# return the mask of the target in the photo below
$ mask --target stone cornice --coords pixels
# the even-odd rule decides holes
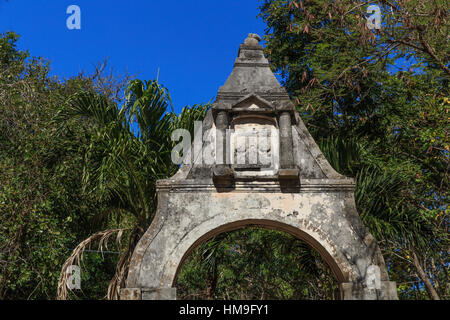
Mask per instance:
[[[264,99],[269,100],[283,101],[290,102],[290,98],[288,94],[287,93],[279,92],[221,92],[219,91],[216,98],[216,102],[224,100],[225,101],[232,101],[232,102],[240,99],[252,93],[259,96]]]
[[[241,62],[236,62],[234,65],[234,67],[270,67],[270,64],[268,63],[263,63]]]
[[[247,180],[243,179],[237,179],[234,183],[232,187],[224,187],[216,186],[210,179],[202,180],[195,179],[185,180],[159,180],[156,187],[158,192],[197,192],[234,192],[257,193],[275,193],[279,192],[284,193],[312,193],[345,192],[354,192],[355,185],[353,179],[341,179],[337,180],[325,179],[301,179],[300,185],[282,185],[277,179],[270,177],[263,178],[258,176],[258,181]]]

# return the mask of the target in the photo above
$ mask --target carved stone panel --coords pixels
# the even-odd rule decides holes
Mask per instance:
[[[249,176],[273,176],[277,174],[279,166],[279,133],[275,121],[272,117],[248,115],[235,118],[232,123],[230,134],[230,149],[232,166],[235,171],[236,177]]]

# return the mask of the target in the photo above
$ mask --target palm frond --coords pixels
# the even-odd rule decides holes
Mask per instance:
[[[356,181],[355,200],[363,221],[375,238],[401,242],[415,243],[417,246],[426,242],[424,238],[431,233],[431,227],[425,218],[415,209],[410,207],[401,194],[407,191],[409,183],[408,176],[400,172],[383,170],[374,166],[366,166],[358,173]]]
[[[66,300],[70,299],[67,283],[70,275],[68,272],[69,267],[75,265],[79,266],[81,270],[83,258],[84,251],[93,243],[99,241],[99,250],[103,252],[103,247],[107,245],[109,239],[113,234],[117,233],[117,240],[119,243],[124,231],[129,229],[111,229],[99,232],[98,232],[88,238],[84,240],[75,248],[70,256],[63,265],[58,283],[57,294],[57,300]]]
[[[361,161],[359,153],[361,148],[356,138],[344,138],[337,136],[330,136],[326,138],[322,138],[319,142],[319,146],[322,152],[330,164],[335,170],[341,174],[353,176],[359,168]]]

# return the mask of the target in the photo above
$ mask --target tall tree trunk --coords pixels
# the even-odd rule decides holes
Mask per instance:
[[[440,300],[440,298],[438,294],[432,284],[430,280],[427,276],[414,250],[411,249],[413,261],[413,264],[417,271],[417,273],[419,277],[423,282],[425,286],[425,288],[430,298],[434,300]]]

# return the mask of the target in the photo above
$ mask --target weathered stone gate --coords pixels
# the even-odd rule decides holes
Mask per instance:
[[[136,247],[131,263],[126,288],[121,291],[121,299],[175,299],[177,274],[184,260],[194,248],[217,234],[248,226],[260,226],[287,232],[305,241],[320,253],[332,270],[339,284],[342,299],[397,299],[395,282],[389,281],[383,258],[373,237],[366,231],[356,209],[354,198],[354,181],[339,174],[328,163],[306,128],[285,90],[281,86],[271,71],[267,60],[264,56],[259,36],[251,34],[240,47],[233,71],[224,86],[220,88],[216,100],[197,134],[203,141],[201,150],[196,150],[195,141],[190,155],[174,177],[157,182],[158,209],[153,222]],[[251,141],[251,133],[269,133],[272,144],[258,144],[258,138]],[[259,158],[255,160],[252,154],[262,158],[263,154],[270,155],[273,160],[270,164],[264,163]],[[198,161],[212,154],[216,164]]]

